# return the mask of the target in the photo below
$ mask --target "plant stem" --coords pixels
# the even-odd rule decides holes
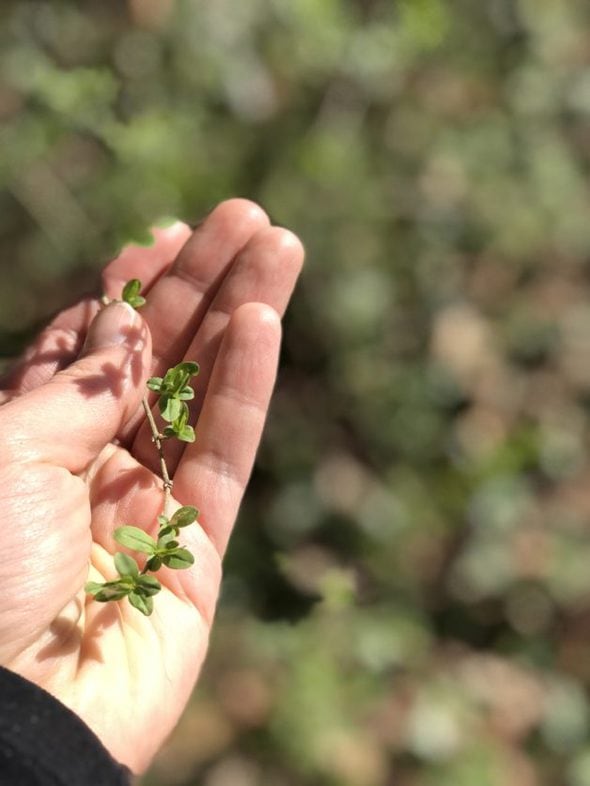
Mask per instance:
[[[163,446],[160,433],[152,413],[146,395],[142,399],[142,405],[146,415],[152,434],[152,439],[157,448],[160,461],[161,474],[163,483],[164,495],[163,514],[168,517],[171,499],[171,493],[173,486],[173,482],[170,477],[163,452]],[[115,301],[105,294],[101,298],[101,305],[106,306]]]
[[[146,415],[152,434],[152,439],[157,448],[160,461],[161,474],[163,483],[164,495],[163,514],[168,517],[171,499],[171,493],[173,486],[173,482],[170,477],[163,452],[163,445],[160,432],[158,428],[152,413],[146,395],[142,399],[142,405]],[[101,298],[101,305],[106,306],[115,301],[105,294]]]
[[[171,515],[169,511],[171,499],[171,493],[173,486],[173,482],[170,477],[163,451],[163,445],[161,436],[150,407],[146,395],[142,400],[142,405],[149,423],[152,435],[152,440],[157,448],[160,461],[160,466],[163,484],[164,494],[163,514],[167,516]]]

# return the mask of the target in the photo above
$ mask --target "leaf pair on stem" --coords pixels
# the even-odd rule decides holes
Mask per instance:
[[[125,284],[122,293],[122,300],[130,305],[137,309],[146,304],[146,299],[140,295],[142,284],[138,279],[132,279]]]
[[[194,557],[190,551],[181,547],[176,539],[182,527],[186,527],[196,521],[198,514],[197,509],[191,506],[183,506],[169,519],[162,514],[157,518],[160,526],[157,540],[140,528],[128,525],[117,528],[114,533],[114,539],[121,545],[149,556],[141,573],[137,561],[130,555],[120,552],[114,555],[114,564],[120,578],[103,583],[88,582],[84,590],[100,602],[119,600],[127,596],[130,604],[146,615],[152,614],[153,608],[152,596],[161,591],[161,584],[155,577],[147,575],[147,571],[155,572],[164,565],[172,569],[182,569],[190,567],[194,562]]]
[[[86,593],[94,596],[95,600],[102,602],[117,601],[127,596],[132,606],[133,606],[147,616],[153,612],[153,603],[152,596],[158,593],[161,589],[161,584],[155,577],[140,573],[138,565],[134,558],[121,552],[115,554],[114,561],[119,577],[118,579],[102,583],[88,582],[85,586]]]
[[[194,558],[190,551],[180,546],[177,538],[182,527],[186,527],[196,521],[198,514],[197,509],[191,506],[182,506],[169,520],[163,513],[157,517],[160,527],[157,540],[140,528],[132,526],[124,526],[116,529],[114,535],[115,539],[119,544],[148,555],[145,570],[156,571],[163,565],[173,569],[181,569],[189,567],[194,563]]]
[[[195,442],[195,433],[193,427],[188,424],[189,410],[186,401],[194,399],[194,391],[188,384],[191,378],[199,373],[199,366],[196,362],[187,361],[179,364],[167,371],[164,377],[153,377],[148,380],[147,385],[150,390],[159,394],[158,406],[162,418],[170,424],[165,427],[162,436],[166,438],[175,437],[184,442]]]

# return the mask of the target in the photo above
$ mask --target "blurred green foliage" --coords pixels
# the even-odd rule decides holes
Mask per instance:
[[[92,285],[103,260],[165,215],[197,220],[220,199],[238,194],[260,201],[275,220],[298,231],[307,246],[308,267],[287,319],[282,372],[262,450],[228,560],[218,623],[203,681],[177,731],[143,783],[160,786],[590,786],[590,208],[590,5],[584,0],[446,0],[156,0],[52,2],[4,1],[0,7],[0,352],[12,355],[49,313]]]

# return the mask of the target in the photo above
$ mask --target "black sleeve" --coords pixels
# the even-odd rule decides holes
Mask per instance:
[[[0,786],[130,786],[131,772],[115,761],[88,727],[71,711],[45,691],[12,672],[0,667]]]

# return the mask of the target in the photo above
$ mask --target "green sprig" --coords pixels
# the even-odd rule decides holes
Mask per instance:
[[[140,295],[142,285],[140,280],[136,279],[132,279],[125,284],[122,293],[122,300],[137,309],[145,305],[146,299]]]
[[[176,570],[186,569],[192,566],[195,560],[193,554],[179,543],[180,530],[196,522],[199,512],[194,506],[182,506],[169,518],[164,510],[157,518],[159,527],[156,539],[139,527],[128,525],[115,528],[114,539],[119,545],[146,556],[145,565],[142,571],[134,557],[122,551],[114,554],[114,566],[120,578],[104,582],[86,582],[85,592],[99,602],[117,601],[127,597],[130,604],[144,615],[149,616],[153,610],[153,598],[162,588],[160,582],[153,576],[146,574],[156,572],[163,566]],[[184,361],[169,369],[163,377],[151,377],[147,383],[148,389],[158,394],[158,407],[162,418],[166,423],[162,433],[158,433],[145,398],[144,405],[160,454],[164,484],[164,496],[165,502],[172,486],[162,452],[161,439],[175,438],[186,443],[195,441],[195,430],[189,423],[189,409],[186,403],[194,398],[195,394],[189,383],[191,378],[199,374],[198,362]],[[141,307],[147,301],[140,294],[142,286],[138,279],[132,279],[123,287],[122,300],[135,308]]]
[[[195,395],[193,388],[189,385],[190,379],[199,374],[199,365],[191,361],[184,361],[167,371],[164,377],[153,377],[148,380],[147,385],[150,390],[158,394],[158,405],[161,416],[168,424],[161,435],[166,438],[176,438],[185,442],[195,442],[195,433],[193,427],[188,424],[189,409],[186,402],[193,399]]]

